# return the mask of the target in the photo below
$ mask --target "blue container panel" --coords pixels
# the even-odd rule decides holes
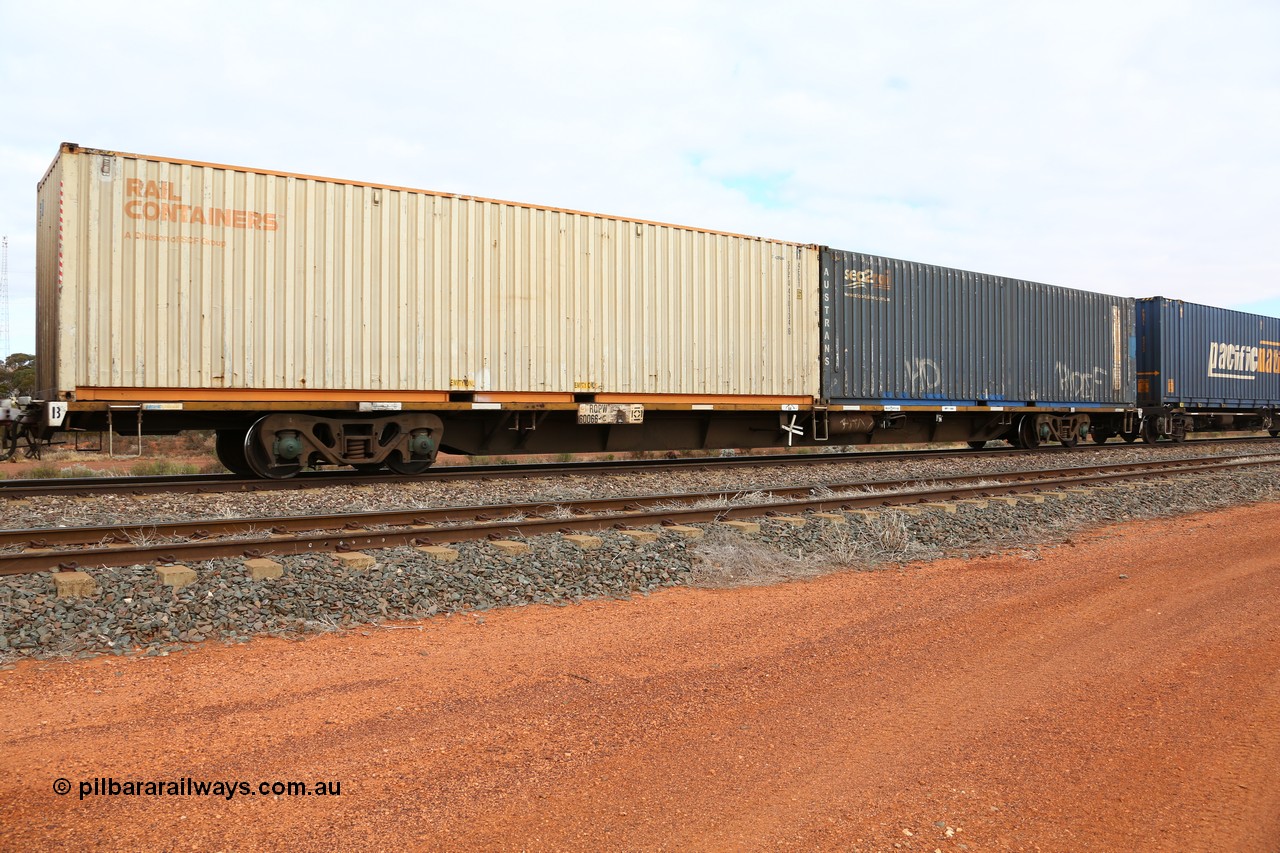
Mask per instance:
[[[1138,396],[1140,405],[1233,409],[1280,408],[1280,319],[1158,297],[1138,300]]]
[[[1136,397],[1134,302],[1130,299],[883,257],[824,249],[822,256],[822,318],[823,394],[831,402],[974,404],[1055,406],[1134,406]]]

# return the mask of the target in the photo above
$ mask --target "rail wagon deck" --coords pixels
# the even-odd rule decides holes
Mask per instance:
[[[68,404],[72,420],[86,425],[143,416],[148,430],[218,428],[222,460],[234,469],[284,477],[311,461],[413,470],[427,466],[441,447],[470,454],[776,445],[785,418],[811,408],[818,392],[817,252],[809,245],[460,195],[90,149],[65,144],[39,186],[38,343],[41,394]]]

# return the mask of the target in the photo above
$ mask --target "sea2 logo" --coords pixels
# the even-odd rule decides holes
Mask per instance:
[[[872,270],[851,270],[845,270],[844,279],[844,292],[852,298],[867,299],[878,301],[888,301],[888,295],[892,290],[892,281],[890,273],[878,273]]]

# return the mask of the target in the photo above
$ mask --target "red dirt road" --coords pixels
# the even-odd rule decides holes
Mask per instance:
[[[0,675],[0,842],[4,849],[737,849],[1145,851],[1280,851],[1280,505],[1266,505],[1104,530],[1030,560],[1019,556],[937,563],[895,571],[835,574],[815,581],[736,590],[674,590],[632,601],[504,611],[304,640],[206,647],[167,658],[25,665]],[[79,783],[96,777],[130,780],[339,780],[339,797],[78,797]],[[66,797],[51,790],[59,776],[73,783]]]

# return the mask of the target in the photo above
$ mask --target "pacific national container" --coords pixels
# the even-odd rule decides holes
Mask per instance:
[[[1134,303],[1131,299],[853,252],[822,249],[822,325],[823,395],[832,403],[975,405],[1078,407],[1133,405],[1135,400]]]
[[[1280,407],[1280,318],[1262,316],[1161,297],[1138,299],[1138,397],[1140,405],[1227,409],[1260,409]]]
[[[273,400],[281,390],[322,399],[341,391],[525,392],[703,395],[766,395],[813,398],[818,392],[818,259],[816,249],[791,243],[592,214],[434,192],[64,146],[38,188],[38,346],[41,390],[84,399],[160,398],[155,389],[179,389],[165,399],[186,399]]]

